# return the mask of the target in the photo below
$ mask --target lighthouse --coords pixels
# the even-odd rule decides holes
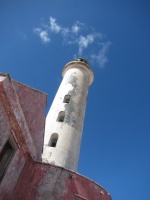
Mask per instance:
[[[82,137],[82,131],[84,122],[84,118],[86,106],[86,102],[88,93],[88,88],[92,83],[94,79],[94,75],[92,70],[89,64],[84,58],[79,58],[74,61],[67,63],[63,69],[62,74],[63,79],[57,92],[46,118],[45,127],[44,145],[43,148],[42,162],[48,163],[66,168],[67,169],[75,171],[77,170],[81,139]]]

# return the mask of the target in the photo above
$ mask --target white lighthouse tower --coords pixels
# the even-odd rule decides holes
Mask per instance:
[[[86,105],[86,101],[88,92],[89,85],[93,82],[94,76],[93,72],[88,63],[85,59],[79,58],[74,61],[67,63],[62,72],[63,79],[46,118],[45,133],[42,161],[48,163],[64,167],[71,170],[76,171],[77,168],[82,134],[82,130],[84,121],[84,117]]]

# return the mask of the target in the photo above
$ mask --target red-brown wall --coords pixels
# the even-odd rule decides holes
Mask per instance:
[[[4,176],[0,183],[0,199],[5,200],[10,199],[21,173],[23,169],[25,162],[25,158],[23,153],[17,146],[14,140],[11,129],[11,125],[8,116],[7,116],[5,108],[2,103],[2,98],[0,98],[0,152],[8,139],[12,139],[11,140],[14,144],[16,148],[15,154],[14,155],[10,162],[9,166],[5,172]]]
[[[111,198],[109,194],[100,186],[94,182],[76,173],[60,167],[50,165],[50,164],[41,163],[37,162],[30,162],[26,167],[18,183],[14,194],[13,195],[12,200],[48,200],[75,200],[75,196],[82,200],[111,200]]]

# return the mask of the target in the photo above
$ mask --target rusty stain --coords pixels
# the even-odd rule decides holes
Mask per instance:
[[[6,112],[9,119],[10,125],[11,123],[12,128],[11,128],[14,133],[15,131],[16,136],[20,141],[21,145],[22,143],[22,148],[25,154],[28,154],[29,151],[26,149],[26,145],[24,145],[24,139],[21,135],[20,132],[21,134],[21,130],[17,122],[12,110],[11,105],[10,105],[5,93],[4,89],[1,86],[0,88],[0,93],[2,94],[1,96],[1,100]]]

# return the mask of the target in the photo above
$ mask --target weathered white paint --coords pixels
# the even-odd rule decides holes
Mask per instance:
[[[77,167],[81,140],[83,123],[84,121],[84,116],[86,104],[86,100],[88,92],[88,87],[93,81],[94,77],[93,72],[87,63],[82,61],[74,61],[67,64],[64,68],[62,73],[63,79],[46,118],[44,145],[42,160],[45,162],[64,167],[68,169],[76,171]],[[58,134],[58,139],[56,147],[49,147],[49,143],[51,136],[54,132]],[[63,122],[58,122],[57,119],[60,111],[65,111],[65,118]],[[63,103],[64,98],[68,93],[70,96],[70,103]]]

